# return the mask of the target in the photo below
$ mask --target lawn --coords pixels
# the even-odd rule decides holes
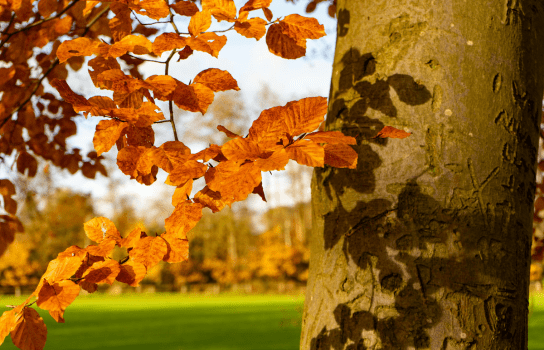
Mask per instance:
[[[39,310],[48,327],[48,339],[45,349],[56,350],[83,350],[88,349],[121,350],[155,349],[162,350],[295,350],[299,348],[300,324],[303,302],[303,296],[251,295],[226,295],[212,296],[173,294],[126,294],[119,296],[98,295],[80,296],[67,310],[65,314],[66,324],[58,324],[45,312]],[[544,350],[544,294],[533,294],[530,299],[529,340],[529,350]],[[0,297],[0,305],[21,303],[25,298]],[[2,346],[2,350],[16,349],[9,338]],[[0,313],[5,310],[0,307]]]
[[[48,326],[48,338],[45,349],[66,350],[82,350],[86,349],[123,350],[151,349],[166,350],[238,350],[242,349],[259,350],[294,350],[299,348],[300,324],[303,302],[303,296],[236,295],[202,296],[175,294],[127,294],[120,296],[92,295],[78,298],[65,312],[66,324],[58,324],[45,312],[39,311]],[[0,305],[13,304],[24,301],[0,296]],[[2,346],[2,350],[17,349],[8,338]]]

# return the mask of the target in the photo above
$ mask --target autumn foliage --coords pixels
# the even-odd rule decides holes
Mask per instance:
[[[217,57],[227,41],[227,37],[209,30],[213,20],[232,24],[230,29],[247,38],[259,40],[266,35],[265,42],[272,54],[288,59],[305,56],[307,39],[317,39],[325,35],[324,28],[315,19],[293,14],[276,20],[268,8],[272,0],[250,0],[238,10],[232,0],[202,0],[200,8],[191,1],[166,2],[162,0],[101,1],[30,0],[8,1],[0,6],[0,20],[6,22],[0,44],[2,59],[13,64],[0,69],[0,83],[3,93],[0,108],[0,152],[6,155],[15,154],[17,171],[34,177],[37,170],[37,157],[50,161],[56,166],[94,178],[97,172],[107,175],[100,159],[114,146],[118,147],[117,165],[124,174],[142,184],[152,185],[160,168],[168,174],[166,184],[177,187],[171,200],[176,209],[165,221],[165,233],[149,235],[138,227],[122,236],[110,219],[98,217],[84,223],[85,234],[95,243],[84,248],[70,246],[50,262],[36,289],[24,303],[4,313],[0,319],[0,345],[9,333],[15,345],[22,349],[43,349],[47,331],[42,319],[31,305],[47,310],[57,322],[64,322],[63,313],[83,289],[94,293],[100,284],[112,284],[115,280],[136,287],[149,270],[160,262],[179,263],[187,260],[189,244],[187,234],[201,218],[203,208],[216,212],[255,193],[265,199],[260,172],[284,170],[290,159],[313,168],[326,166],[354,169],[357,165],[356,140],[337,131],[317,131],[327,111],[327,98],[310,97],[265,110],[253,123],[245,137],[218,126],[231,139],[223,145],[211,145],[195,154],[178,139],[172,104],[185,111],[205,113],[218,92],[239,89],[236,79],[227,71],[210,68],[199,73],[187,84],[169,76],[170,65],[185,59],[197,51]],[[9,180],[0,180],[0,190],[7,215],[0,216],[0,251],[4,251],[16,232],[22,231],[22,225],[16,217],[15,188]],[[106,117],[97,124],[93,140],[95,150],[84,157],[66,146],[66,138],[75,134],[76,126],[72,119],[80,113],[87,117]],[[74,92],[66,82],[67,66],[79,71],[85,61],[88,56],[89,75],[96,87],[113,92],[112,98],[105,96],[82,96]],[[173,128],[174,140],[158,145],[154,144],[154,126],[166,122]],[[136,67],[147,60],[164,64],[164,74],[143,78]],[[143,18],[171,24],[172,32],[165,32],[150,40],[157,30],[142,22]],[[191,17],[187,29],[183,33],[175,22],[177,16]],[[63,102],[44,90],[45,81],[59,92]],[[115,246],[125,249],[125,256],[118,260],[111,258]],[[389,129],[379,137],[406,137]],[[156,105],[157,101],[168,102],[168,116]],[[205,180],[204,188],[193,188],[194,181],[201,178]],[[31,61],[39,67],[40,77],[32,75]],[[33,49],[49,48],[35,55]],[[133,67],[127,73],[126,63]]]

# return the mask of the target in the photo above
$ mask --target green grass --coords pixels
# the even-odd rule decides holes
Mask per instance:
[[[129,350],[145,349],[156,350],[235,350],[243,349],[254,350],[278,350],[299,349],[300,325],[303,301],[303,296],[251,295],[228,295],[212,296],[172,294],[126,294],[119,296],[95,295],[78,297],[65,313],[66,324],[58,324],[45,312],[38,309],[48,326],[48,336],[45,349],[68,350],[102,349]],[[17,299],[0,296],[0,305],[21,303],[25,298]],[[16,349],[9,338],[2,344],[2,350]],[[2,308],[0,313],[7,309]]]
[[[119,296],[95,295],[81,296],[65,311],[66,324],[58,324],[45,312],[38,309],[48,326],[48,339],[45,349],[54,350],[84,350],[88,349],[115,350],[200,350],[294,350],[299,348],[300,324],[303,301],[303,296],[253,295],[226,295],[212,296],[173,294],[126,294]],[[531,295],[530,304],[531,313],[529,320],[529,350],[544,350],[544,293]],[[0,305],[21,303],[25,299],[0,296]],[[6,339],[1,350],[16,349],[10,339]],[[6,309],[0,307],[0,314]]]
[[[529,350],[544,350],[544,293],[532,293],[529,300],[530,302],[529,307],[530,311],[529,322],[529,333],[528,346]]]

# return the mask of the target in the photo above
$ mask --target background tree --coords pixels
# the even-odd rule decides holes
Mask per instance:
[[[312,184],[314,217],[309,281],[305,305],[301,349],[410,349],[527,348],[528,281],[536,157],[544,82],[544,61],[541,43],[544,39],[544,6],[541,1],[524,0],[501,2],[414,2],[337,1],[338,32],[326,130],[337,130],[356,137],[360,162],[356,171],[316,168]],[[385,123],[413,133],[411,137],[402,141],[373,138]]]

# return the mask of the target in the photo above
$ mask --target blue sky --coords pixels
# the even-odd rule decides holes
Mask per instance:
[[[211,67],[229,71],[237,81],[244,99],[248,103],[255,102],[255,93],[266,83],[278,97],[282,106],[289,101],[311,96],[321,96],[328,97],[334,52],[336,21],[327,15],[327,3],[322,3],[311,15],[324,25],[327,35],[319,40],[307,40],[307,57],[289,61],[269,53],[264,37],[259,40],[245,38],[233,31],[224,33],[227,37],[227,43],[220,53],[217,59],[205,53],[195,51],[193,55],[186,60],[171,66],[169,74],[186,83],[201,71]],[[134,206],[142,213],[146,213],[150,204],[173,192],[174,188],[163,184],[166,174],[160,169],[157,182],[150,186],[144,186],[130,180],[117,169],[109,176],[119,180],[118,191],[132,198]],[[60,179],[59,186],[68,187],[78,192],[91,193],[98,205],[98,211],[104,216],[113,209],[106,199],[107,189],[105,178],[99,176],[94,180],[85,179],[80,173],[72,175],[65,171],[53,170],[56,177]],[[269,200],[267,204],[254,195],[250,196],[249,207],[261,211],[276,205],[289,205],[293,203],[292,190],[285,175],[276,172],[273,176],[267,174],[263,176],[263,184]],[[78,127],[78,135],[69,139],[70,146],[81,148],[84,154],[92,149],[92,139],[96,125],[101,118],[92,117],[87,119],[81,117],[76,120]],[[74,91],[89,97],[96,95],[108,95],[108,91],[94,89],[86,70],[82,68],[67,81]],[[270,8],[275,18],[293,13],[309,16],[304,11],[308,0],[300,0],[294,5],[283,0],[274,0]],[[157,132],[156,145],[173,139],[167,124],[161,124],[154,127]],[[147,62],[143,67],[142,71],[146,77],[155,74],[164,74],[164,66]],[[297,189],[297,198],[309,200],[309,177],[304,180],[305,185]],[[229,28],[230,24],[224,22],[218,23],[214,21],[210,30]],[[106,158],[115,160],[117,152],[115,148],[104,154]],[[173,209],[169,203],[164,203],[162,210],[167,217]],[[188,144],[195,153],[203,148],[203,144]],[[186,31],[188,21],[178,21],[178,26],[182,31]],[[246,2],[234,0],[238,9]],[[261,11],[255,11],[253,16],[263,17]],[[177,118],[177,124],[183,124],[181,118]],[[194,118],[198,118],[201,113],[194,113]],[[251,118],[257,119],[258,113]]]

